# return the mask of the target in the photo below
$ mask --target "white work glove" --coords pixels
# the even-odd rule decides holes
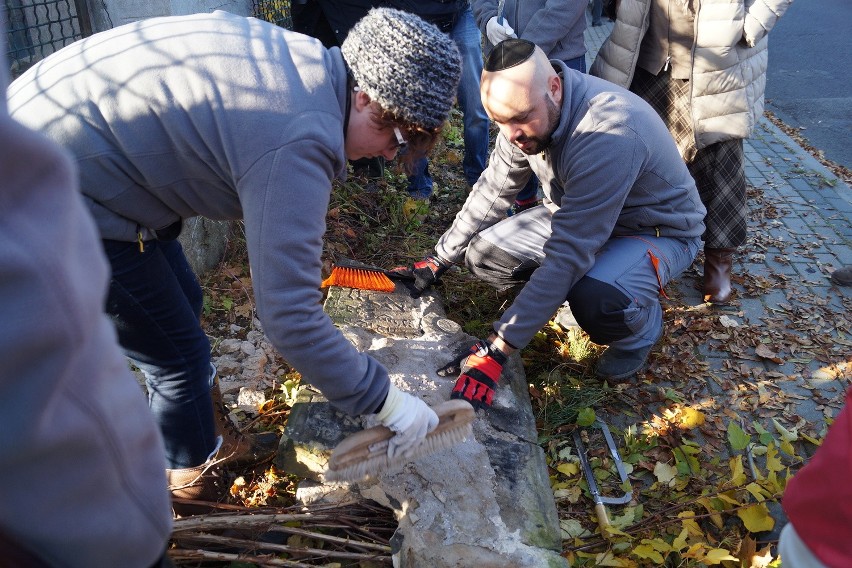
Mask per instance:
[[[403,392],[391,383],[387,397],[380,412],[376,416],[379,421],[397,434],[389,440],[388,457],[405,456],[408,451],[412,449],[431,431],[438,425],[439,420],[437,414],[419,398]]]
[[[503,23],[498,22],[497,16],[493,16],[486,24],[486,35],[491,44],[495,45],[504,40],[517,37],[514,31],[503,18]]]

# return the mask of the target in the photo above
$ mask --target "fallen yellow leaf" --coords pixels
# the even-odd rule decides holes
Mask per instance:
[[[569,477],[576,475],[579,471],[579,466],[574,463],[567,462],[565,463],[561,463],[555,468],[560,472]]]
[[[711,549],[707,554],[704,561],[709,564],[718,564],[724,561],[737,561],[738,559],[730,554],[728,550],[724,549],[720,549]]]
[[[751,558],[751,562],[749,568],[767,568],[773,560],[771,552],[771,546],[767,545],[764,549],[754,554]]]
[[[699,410],[689,407],[685,407],[681,409],[680,418],[680,427],[684,429],[693,429],[704,424],[705,420],[705,415]]]
[[[668,485],[670,485],[677,475],[677,468],[662,462],[657,462],[654,468],[654,474],[659,482]]]
[[[630,553],[641,559],[651,560],[657,565],[663,565],[665,560],[663,556],[649,544],[640,544],[633,549]]]
[[[768,531],[774,528],[775,521],[771,516],[765,503],[758,503],[742,509],[737,510],[737,515],[743,522],[748,531],[754,533]]]
[[[745,473],[741,455],[737,455],[729,460],[729,466],[731,470],[731,483],[734,487],[738,487],[744,484],[747,480]]]

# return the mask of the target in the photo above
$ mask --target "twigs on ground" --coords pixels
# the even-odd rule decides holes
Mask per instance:
[[[391,565],[390,537],[396,527],[396,522],[389,510],[367,502],[347,502],[341,504],[279,508],[231,508],[226,512],[175,519],[169,557],[178,565],[204,566],[222,562],[235,561],[248,565],[298,567],[327,565],[331,560],[342,566]]]

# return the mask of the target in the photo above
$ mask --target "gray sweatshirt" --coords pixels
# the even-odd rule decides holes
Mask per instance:
[[[48,566],[70,568],[148,568],[164,553],[172,526],[172,513],[166,484],[164,450],[159,430],[118,344],[114,327],[104,312],[109,270],[93,222],[78,195],[76,171],[70,156],[49,140],[9,118],[4,100],[0,99],[0,252],[0,537],[37,556]],[[0,57],[0,87],[5,91],[7,80],[5,57]],[[10,550],[1,544],[0,565],[8,566]],[[6,27],[0,10],[0,30]]]
[[[333,324],[321,308],[321,252],[332,179],[345,176],[344,124],[347,101],[345,64],[338,48],[325,49],[319,41],[258,20],[220,12],[152,19],[126,25],[77,42],[36,65],[9,87],[9,110],[14,117],[70,149],[80,170],[82,191],[103,238],[128,241],[196,215],[216,219],[243,219],[258,315],[268,337],[284,358],[341,410],[354,414],[373,412],[384,399],[390,386],[386,370],[371,357],[357,351]]]
[[[586,54],[584,34],[586,28],[585,9],[587,4],[586,0],[505,0],[503,8],[503,17],[513,29],[517,37],[534,43],[543,50],[549,58],[567,61]],[[498,15],[499,0],[472,0],[471,4],[474,17],[488,45],[488,52],[491,46],[487,39],[486,32],[488,20]]]
[[[453,222],[435,246],[438,256],[457,263],[462,260],[469,242],[476,233],[500,221],[533,172],[541,182],[545,204],[552,213],[552,234],[544,246],[545,259],[494,327],[495,331],[513,346],[524,347],[566,299],[570,288],[591,269],[597,252],[612,236],[657,234],[673,237],[695,237],[703,234],[705,210],[694,183],[664,123],[645,101],[612,83],[568,69],[562,61],[550,61],[563,78],[563,97],[560,122],[554,133],[551,147],[539,154],[528,157],[499,134],[486,169]]]

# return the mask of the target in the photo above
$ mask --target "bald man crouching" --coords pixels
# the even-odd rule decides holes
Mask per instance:
[[[610,382],[626,380],[643,368],[650,352],[663,333],[662,312],[659,297],[667,283],[691,265],[700,247],[705,211],[693,181],[664,123],[649,105],[635,95],[608,82],[571,70],[558,60],[549,61],[541,49],[526,40],[512,39],[499,43],[487,59],[481,82],[482,104],[500,131],[487,167],[452,224],[437,243],[434,254],[413,266],[421,291],[432,285],[451,264],[463,262],[472,273],[500,290],[523,285],[511,306],[493,326],[493,333],[438,372],[444,375],[460,373],[452,397],[468,399],[477,407],[490,406],[506,355],[525,346],[567,300],[579,325],[595,343],[608,346],[596,365],[597,376]],[[544,204],[508,218],[505,213],[533,173],[542,181]]]

